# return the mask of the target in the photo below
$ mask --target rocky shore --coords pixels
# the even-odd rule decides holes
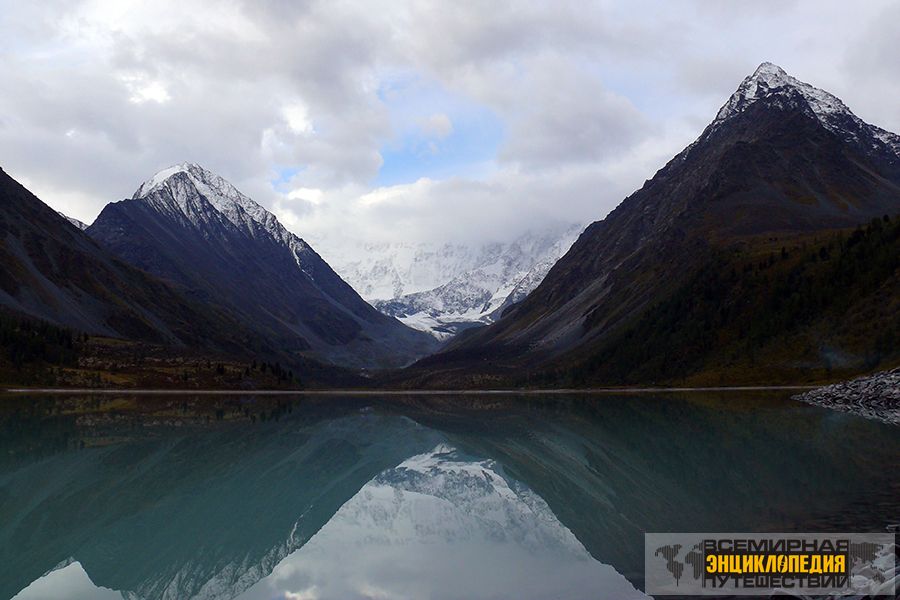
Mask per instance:
[[[848,381],[822,387],[792,397],[804,402],[838,410],[856,413],[862,416],[894,424],[900,426],[900,368]]]

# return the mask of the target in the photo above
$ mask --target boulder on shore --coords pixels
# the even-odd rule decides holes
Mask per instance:
[[[856,413],[862,416],[894,424],[900,425],[900,367],[892,370],[881,372],[868,376],[819,388],[792,397],[804,402],[838,410]]]

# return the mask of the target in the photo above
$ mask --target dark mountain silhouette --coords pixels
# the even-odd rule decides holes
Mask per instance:
[[[259,341],[236,321],[221,313],[188,300],[161,281],[122,262],[101,248],[84,233],[42,202],[7,174],[0,169],[0,306],[10,314],[36,318],[92,334],[138,340],[173,346],[186,346],[227,351],[240,351],[254,346]]]
[[[196,165],[185,163],[162,171],[141,186],[132,199],[108,204],[86,233],[123,260],[179,286],[190,297],[228,312],[261,336],[290,353],[304,353],[339,365],[359,367],[399,367],[428,353],[438,345],[431,336],[409,328],[369,306],[306,242],[285,229],[274,216],[220,177]]]

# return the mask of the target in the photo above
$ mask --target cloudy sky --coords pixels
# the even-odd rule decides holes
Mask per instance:
[[[217,172],[276,213],[288,227],[332,253],[351,240],[474,241],[503,238],[553,221],[586,222],[600,218],[698,135],[745,76],[764,60],[775,62],[795,76],[837,94],[864,120],[900,132],[900,35],[900,3],[872,1],[623,2],[315,1],[262,0],[129,2],[121,0],[27,2],[0,0],[0,166],[54,207],[89,223],[108,201],[130,197],[141,182],[168,165],[188,160]]]

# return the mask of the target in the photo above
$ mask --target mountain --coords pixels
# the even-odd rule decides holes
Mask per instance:
[[[133,198],[108,204],[86,232],[100,244],[127,262],[175,284],[191,297],[226,311],[277,347],[292,355],[309,355],[341,366],[364,367],[398,367],[428,353],[435,345],[435,339],[405,326],[371,307],[304,241],[284,228],[273,215],[217,175],[195,164],[183,163],[161,171],[138,188]]]
[[[188,300],[164,283],[122,262],[106,251],[0,169],[0,306],[12,315],[36,318],[87,333],[184,347],[189,346],[238,352],[255,344],[250,335],[239,323],[215,311]]]
[[[826,378],[837,368],[857,372],[897,359],[898,319],[897,226],[889,217],[900,212],[900,136],[861,121],[837,97],[795,79],[771,63],[764,63],[742,83],[695,142],[681,152],[604,219],[592,224],[531,294],[496,323],[452,342],[446,351],[417,364],[417,384],[459,383],[457,373],[475,370],[465,381],[586,384],[667,381],[772,381]],[[846,231],[869,222],[866,230]]]
[[[492,322],[508,307],[522,300],[543,278],[555,262],[571,245],[583,227],[574,225],[552,227],[540,232],[530,231],[509,242],[497,242],[474,246],[459,244],[430,245],[426,243],[366,245],[362,258],[354,261],[342,260],[337,270],[347,275],[349,283],[366,295],[377,309],[414,328],[429,332],[440,340],[446,340],[462,330]]]
[[[360,242],[348,245],[344,240],[325,240],[319,244],[328,261],[335,269],[361,296],[369,301],[388,300],[409,294],[433,289],[445,283],[454,277],[474,268],[499,251],[499,244],[488,244],[477,246],[462,244],[438,244],[426,242]]]
[[[540,230],[529,231],[510,242],[495,241],[480,244],[417,242],[361,242],[354,245],[327,239],[321,240],[329,261],[347,282],[370,302],[385,301],[435,289],[458,277],[485,266],[499,262],[513,263],[520,268],[540,261],[557,244],[565,245],[569,238],[574,239],[583,226],[557,223]]]

